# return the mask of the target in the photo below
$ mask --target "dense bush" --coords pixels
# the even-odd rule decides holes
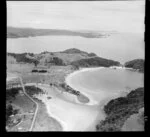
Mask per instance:
[[[121,128],[126,120],[128,118],[133,114],[138,113],[139,109],[143,107],[144,107],[144,88],[139,88],[135,90],[133,90],[125,97],[120,97],[116,99],[114,99],[108,102],[107,105],[104,106],[104,110],[107,116],[106,116],[105,120],[102,120],[96,127],[97,130],[100,131],[120,131],[121,129]]]
[[[59,86],[63,88],[64,90],[65,88],[65,91],[69,92],[76,95],[80,95],[80,92],[75,90],[66,84],[64,83],[60,83]]]
[[[59,65],[62,66],[60,65],[65,65],[62,59],[61,59],[57,57],[53,57],[51,61],[49,62],[55,64],[55,65]]]
[[[13,98],[17,97],[15,96],[20,92],[18,91],[23,89],[19,87],[20,88],[16,88],[6,89],[6,99]]]
[[[136,69],[137,69],[141,72],[144,72],[144,60],[142,59],[136,59],[125,63],[125,67]]]
[[[38,60],[29,58],[25,56],[28,54],[32,56],[35,54],[31,53],[24,53],[20,54],[14,53],[8,53],[9,56],[13,56],[19,64],[19,62],[28,63],[34,63],[36,67],[36,65],[40,62]]]
[[[13,108],[11,104],[10,104],[6,106],[6,124],[9,120],[9,118],[13,113]]]
[[[10,104],[9,103],[6,107],[6,124],[9,124],[11,121],[10,116],[13,115],[17,114],[18,113],[18,109],[13,109],[12,105]]]
[[[29,94],[31,96],[35,95],[36,94],[41,94],[39,93],[44,94],[44,91],[41,89],[37,87],[33,86],[25,86],[25,89],[28,95]]]
[[[83,67],[90,67],[95,66],[95,67],[99,66],[108,67],[112,66],[116,66],[120,65],[120,63],[116,61],[106,59],[98,57],[94,57],[92,58],[82,59],[72,62],[71,65]]]

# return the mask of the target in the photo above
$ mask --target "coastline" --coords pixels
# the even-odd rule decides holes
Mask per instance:
[[[51,117],[55,119],[56,119],[57,123],[58,121],[62,127],[62,131],[67,131],[67,124],[65,124],[65,122],[61,120],[58,116],[55,115],[50,111],[49,104],[47,101],[46,97],[47,98],[46,94],[44,97],[43,94],[40,98],[40,96],[35,96],[36,98],[40,100],[45,104],[47,111],[47,112],[49,115]],[[40,87],[39,87],[39,88],[43,89]]]
[[[96,106],[100,107],[99,112],[99,116],[95,118],[94,122],[91,123],[91,128],[95,128],[93,127],[96,126],[95,122],[97,123],[101,120],[103,120],[103,114],[102,116],[104,104],[105,106],[109,101],[113,99],[121,96],[120,93],[117,93],[116,95],[109,97],[111,96],[106,97],[102,96],[102,100],[99,102],[95,101],[90,95],[91,94],[86,93],[85,91],[79,90],[80,93],[86,96],[89,100],[89,102],[87,103],[81,103],[78,99],[76,95],[75,98],[75,103],[76,101],[77,105],[81,105],[86,107],[91,106]],[[77,127],[75,127],[75,130],[73,126],[75,126],[70,124],[70,122],[71,122],[70,120],[66,121],[65,119],[61,119],[60,115],[59,116],[58,111],[61,113],[61,110],[59,105],[57,109],[57,110],[53,112],[49,106],[55,104],[55,99],[54,97],[52,102],[49,102],[47,98],[47,97],[46,93],[44,96],[39,97],[39,98],[45,105],[48,113],[50,117],[54,118],[55,119],[60,123],[62,127],[62,131],[72,131],[77,130]],[[93,71],[105,68],[106,68],[108,67],[94,67],[92,68],[82,68],[78,70],[76,70],[70,73],[65,76],[65,80],[64,82],[71,87],[76,90],[71,84],[70,82],[70,78],[75,75],[82,72],[89,71]],[[47,91],[51,93],[49,86],[50,85],[44,84],[38,84],[37,86],[42,89],[41,85],[47,86]],[[117,69],[129,69],[124,67],[112,66],[114,67],[109,67],[108,68]],[[35,85],[36,87],[36,83],[29,83],[25,85]],[[66,110],[65,111],[67,110],[67,107],[70,108],[70,106],[66,106]],[[80,113],[80,109],[79,111],[78,115]],[[64,114],[68,112],[66,112],[65,113],[61,115],[65,115]],[[73,111],[76,111],[76,107],[75,110]],[[70,128],[70,125],[72,126]],[[72,114],[74,113],[69,113]],[[44,89],[45,91],[45,88]],[[65,107],[65,104],[64,105]]]
[[[75,76],[77,74],[87,71],[93,71],[98,70],[106,67],[94,67],[92,68],[82,68],[71,73],[67,75],[66,75],[65,79],[65,83],[75,90],[79,90],[77,89],[75,88],[77,87],[73,87],[70,81],[71,77]],[[96,101],[93,99],[92,98],[88,93],[82,91],[78,91],[90,100],[89,101],[89,102],[85,104],[88,105],[97,105],[97,101]],[[76,96],[76,101],[79,102],[81,103],[79,104],[84,104],[80,102],[77,98]]]
[[[106,67],[98,67],[96,68],[83,68],[72,73],[68,75],[67,76],[65,80],[66,84],[70,86],[72,88],[79,91],[80,92],[84,95],[89,98],[89,103],[84,104],[87,105],[99,105],[100,109],[100,114],[99,114],[100,116],[103,112],[104,113],[106,117],[106,115],[104,111],[104,106],[107,105],[108,102],[116,98],[127,96],[123,93],[130,93],[131,90],[124,91],[122,92],[118,92],[115,94],[111,96],[106,97],[102,97],[102,100],[98,103],[100,104],[95,103],[94,101],[88,93],[88,92],[86,93],[83,89],[83,91],[78,89],[78,86],[76,89],[75,85],[72,85],[74,84],[70,82],[72,77],[73,77],[77,74],[87,71],[89,72],[97,70],[104,68]],[[121,69],[133,71],[141,73],[138,70],[130,68],[124,67],[119,67],[113,66],[108,68],[115,69]],[[104,119],[97,119],[97,123],[98,123],[102,120]]]
[[[89,72],[101,69],[104,69],[108,67],[92,67],[90,68],[80,68],[80,69],[75,71],[71,73],[66,75],[65,79],[65,83],[75,90],[79,90],[74,86],[72,85],[74,84],[72,84],[70,79],[74,76],[80,73],[89,71]],[[85,104],[88,105],[98,105],[99,103],[93,99],[91,95],[90,95],[86,92],[82,91],[84,90],[80,90],[78,91],[89,99],[89,102]],[[130,68],[123,67],[117,66],[112,66],[107,68],[116,69],[120,69],[133,70],[134,72],[134,69]],[[108,98],[112,98],[116,97],[121,96],[121,93],[116,93],[118,94],[111,97]],[[76,101],[79,102],[77,98],[76,97]]]
[[[87,126],[89,126],[92,121],[92,124],[95,120],[95,118],[99,112],[97,108],[93,108],[87,105],[77,104],[72,103],[67,101],[65,101],[58,97],[59,96],[58,93],[55,97],[55,95],[51,95],[56,91],[52,91],[48,88],[44,88],[44,90],[40,85],[39,88],[41,88],[45,91],[50,93],[48,94],[46,94],[37,96],[37,98],[41,100],[46,106],[49,116],[55,119],[60,123],[62,127],[62,131],[85,131]],[[49,96],[53,97],[51,99],[47,99],[48,95]],[[89,120],[86,119],[89,118]],[[83,123],[83,127],[82,125]],[[72,119],[73,118],[75,119]]]

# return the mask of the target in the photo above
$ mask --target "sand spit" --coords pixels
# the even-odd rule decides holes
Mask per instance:
[[[90,90],[83,88],[85,87],[80,86],[80,88],[78,85],[78,87],[73,83],[71,81],[72,77],[76,77],[74,76],[77,75],[83,72],[89,72],[98,70],[106,68],[107,67],[96,67],[92,68],[83,68],[79,70],[75,71],[72,73],[67,75],[65,79],[66,84],[73,88],[74,89],[81,92],[84,95],[89,98],[90,101],[87,103],[85,104],[88,105],[97,105],[102,102],[101,101],[103,102],[104,99],[111,98],[111,99],[121,96],[123,96],[123,92],[118,91],[118,92],[116,91],[115,93],[108,95],[108,93],[107,95],[105,91],[95,92],[91,92]],[[131,68],[128,68],[120,66],[112,66],[107,68],[114,69],[130,70],[135,70]]]
[[[46,92],[46,94],[40,95],[37,96],[38,99],[42,100],[43,103],[45,103],[47,109],[50,116],[54,118],[59,121],[63,128],[63,131],[85,131],[90,128],[92,123],[94,128],[95,125],[94,124],[95,120],[99,114],[99,110],[98,106],[92,106],[79,104],[67,101],[60,95],[64,93],[59,93],[59,92],[49,87],[37,86],[42,89]],[[99,116],[102,119],[104,119],[104,115],[102,113],[101,117]],[[51,99],[47,99],[48,96],[51,96]],[[71,95],[70,97],[72,98]],[[69,99],[69,96],[68,97]]]
[[[92,96],[89,94],[88,93],[86,88],[86,90],[82,88],[82,90],[80,90],[71,83],[71,78],[80,73],[87,71],[93,71],[98,70],[106,67],[98,67],[94,68],[83,68],[79,70],[75,71],[72,73],[67,75],[65,79],[65,83],[71,87],[76,90],[78,90],[84,95],[89,98],[89,102],[85,104],[88,105],[97,105],[98,103],[98,102],[94,100]]]

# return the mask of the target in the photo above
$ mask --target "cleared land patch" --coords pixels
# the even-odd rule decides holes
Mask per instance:
[[[31,125],[33,116],[35,109],[35,105],[24,93],[20,92],[22,90],[21,87],[17,87],[19,88],[11,88],[6,90],[6,103],[8,107],[6,109],[7,113],[6,114],[7,117],[6,122],[6,127],[7,131],[28,131]]]

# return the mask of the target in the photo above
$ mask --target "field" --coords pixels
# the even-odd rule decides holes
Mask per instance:
[[[34,103],[25,95],[18,95],[12,103],[16,105],[22,109],[23,109],[24,114],[25,113],[28,112],[32,112],[32,114],[35,110],[35,106],[36,107]]]
[[[35,105],[24,93],[17,92],[16,93],[17,89],[19,89],[20,92],[20,88],[12,88],[12,89],[7,90],[6,95],[8,96],[6,102],[7,105],[11,105],[12,107],[12,112],[11,109],[7,110],[8,114],[9,114],[9,117],[7,121],[5,122],[7,123],[6,126],[7,131],[28,131],[31,125],[31,124],[35,109],[36,106]],[[15,94],[13,93],[14,91],[15,93]],[[11,90],[14,89],[16,90]],[[11,114],[8,113],[13,113]]]
[[[21,120],[20,123],[17,123],[19,124],[9,129],[8,131],[24,131],[22,132],[27,131],[29,131],[29,127],[30,128],[33,117],[33,115],[22,115],[20,116]]]
[[[34,65],[30,64],[22,64],[14,63],[16,64],[7,63],[7,72],[14,73],[19,73],[17,74],[23,73],[27,73],[31,72],[32,68],[33,70]]]
[[[51,66],[49,67],[51,68],[47,69],[48,73],[33,73],[31,72],[34,67],[34,65],[30,64],[9,64],[11,63],[7,64],[7,72],[12,73],[16,73],[21,75],[23,79],[24,82],[39,83],[37,82],[48,83],[52,82],[50,83],[55,83],[64,81],[64,77],[71,72],[74,71],[72,67],[70,66]]]
[[[122,128],[122,131],[144,131],[144,111],[143,109],[140,113],[140,110],[138,114],[134,114],[129,117],[124,124]]]

